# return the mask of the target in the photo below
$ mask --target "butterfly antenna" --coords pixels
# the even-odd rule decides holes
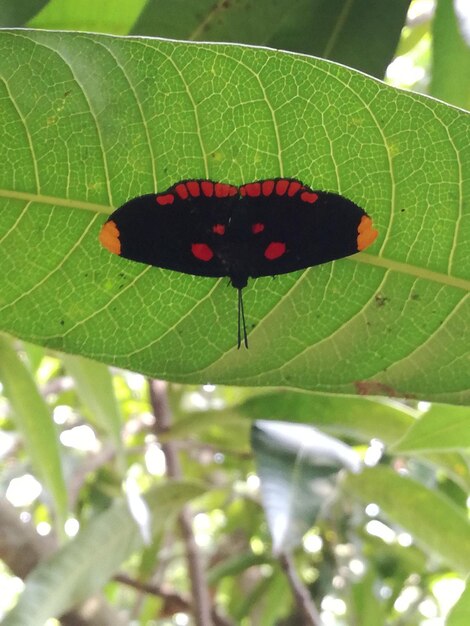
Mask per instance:
[[[245,318],[243,301],[242,290],[240,287],[238,290],[238,350],[241,346],[241,328],[243,328],[243,338],[245,347],[248,348],[248,343]]]

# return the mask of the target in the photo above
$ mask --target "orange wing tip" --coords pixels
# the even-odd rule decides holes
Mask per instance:
[[[378,235],[378,231],[373,228],[372,220],[369,216],[365,215],[361,219],[358,227],[357,246],[358,251],[362,251],[368,247],[374,242]]]
[[[99,238],[100,243],[108,250],[112,253],[120,255],[121,251],[121,244],[119,238],[119,230],[115,222],[111,220],[106,222],[103,226],[100,233]]]

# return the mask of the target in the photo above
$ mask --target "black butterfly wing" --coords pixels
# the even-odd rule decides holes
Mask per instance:
[[[101,244],[112,252],[131,260],[190,274],[214,277],[229,276],[235,288],[244,288],[248,278],[286,273],[345,257],[364,249],[374,241],[377,235],[370,218],[359,206],[338,194],[312,190],[295,179],[269,179],[250,183],[239,187],[207,180],[190,180],[177,183],[163,193],[140,196],[129,201],[113,213],[103,227],[100,236]]]
[[[242,194],[239,209],[233,219],[245,224],[245,230],[248,241],[244,253],[244,261],[250,277],[257,277],[287,273],[339,259],[356,253],[371,244],[378,234],[373,228],[371,219],[364,210],[351,201],[338,194],[313,190],[292,179],[276,179],[246,185],[240,188]]]
[[[128,259],[158,267],[195,275],[216,277],[229,275],[229,269],[224,261],[225,257],[223,253],[224,238],[220,236],[233,211],[233,204],[237,202],[238,188],[233,186],[206,180],[193,180],[179,182],[163,193],[139,196],[127,202],[113,213],[103,227],[100,236],[101,244],[112,252]]]

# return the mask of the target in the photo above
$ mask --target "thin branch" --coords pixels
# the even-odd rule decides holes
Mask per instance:
[[[213,626],[212,605],[201,555],[195,540],[192,525],[193,518],[190,508],[187,504],[180,513],[179,520],[183,538],[185,544],[192,595],[193,612],[196,626]],[[172,418],[167,395],[167,383],[156,380],[149,380],[150,400],[155,418],[155,430],[157,435],[171,429]],[[162,445],[162,450],[165,456],[167,468],[167,475],[171,478],[179,478],[182,474],[176,448],[171,441]]]
[[[164,602],[164,607],[161,614],[170,616],[177,612],[191,612],[191,605],[189,596],[167,589],[164,585],[160,585],[149,583],[145,583],[132,578],[124,574],[118,574],[114,576],[114,580],[126,585],[146,594],[161,598]],[[234,626],[233,622],[224,616],[219,615],[213,608],[212,617],[215,626]]]
[[[298,576],[293,563],[291,556],[286,553],[279,554],[279,562],[288,579],[297,606],[305,621],[304,626],[322,626],[322,621],[319,613],[312,599],[308,590],[304,585]]]
[[[190,600],[189,596],[168,590],[164,585],[160,585],[139,581],[132,578],[125,574],[117,574],[112,578],[116,581],[133,588],[143,593],[161,598],[164,600],[165,607],[163,611],[166,615],[172,615],[178,612],[188,612],[191,608]],[[168,611],[168,606],[171,606],[171,611]]]

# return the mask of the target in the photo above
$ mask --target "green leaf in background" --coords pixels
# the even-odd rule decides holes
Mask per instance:
[[[466,41],[462,33],[462,27],[456,14],[453,0],[439,0],[436,7],[436,11],[433,23],[433,58],[431,74],[430,95],[466,109],[470,109],[470,42]]]
[[[360,471],[360,458],[349,446],[306,425],[262,420],[257,420],[252,427],[252,446],[261,485],[262,502],[272,539],[273,554],[289,553],[300,544],[303,535],[313,524],[320,511],[334,495],[335,483],[339,470],[345,468],[351,471]]]
[[[248,447],[247,425],[253,420],[278,420],[312,425],[331,435],[366,443],[378,438],[393,454],[407,454],[409,433],[417,432],[419,436],[418,445],[423,438],[426,444],[415,451],[423,462],[444,469],[466,492],[470,487],[470,469],[463,453],[455,452],[465,446],[456,446],[455,439],[459,430],[463,433],[468,417],[468,409],[446,405],[434,404],[428,413],[413,409],[405,403],[389,399],[344,397],[326,394],[282,390],[258,392],[247,399],[228,406],[222,410],[195,411],[185,415],[172,428],[170,439],[188,438],[197,433],[205,439],[217,432],[222,433],[217,439],[218,444],[227,445],[238,446],[242,451]],[[443,434],[442,427],[434,435],[435,422],[427,419],[428,414],[444,416],[448,427]],[[465,434],[461,434],[460,441],[465,442]]]
[[[21,0],[21,2],[14,0],[0,0],[0,27],[4,28],[13,27],[18,27],[23,26],[47,4],[49,0]]]
[[[395,52],[395,57],[406,55],[416,46],[421,42],[423,38],[429,36],[431,28],[431,10],[430,15],[425,18],[422,14],[415,20],[410,20],[410,23],[406,25],[402,31],[399,43]]]
[[[435,404],[406,432],[404,437],[390,448],[394,454],[406,453],[408,454],[426,451],[445,450],[462,450],[470,449],[470,411],[465,408]]]
[[[110,435],[116,447],[120,450],[122,443],[121,434],[122,416],[115,396],[111,374],[106,366],[91,360],[69,355],[63,355],[62,360],[67,371],[73,377],[78,394],[90,413],[89,419]]]
[[[261,609],[258,620],[257,626],[271,626],[287,615],[289,610],[289,605],[291,601],[291,592],[287,578],[283,572],[281,572],[279,568],[275,568],[273,573],[270,578],[269,585],[264,588],[261,582],[260,587],[264,593],[257,599],[261,599]]]
[[[386,623],[386,605],[376,592],[376,572],[370,567],[362,577],[358,577],[351,586],[350,599],[348,606],[348,611],[351,615],[351,623],[363,626],[375,626]]]
[[[15,608],[10,612],[2,624],[8,626],[42,626],[48,618],[59,616],[101,589],[111,576],[115,573],[122,562],[132,554],[133,550],[142,545],[142,540],[136,523],[129,513],[127,502],[115,501],[111,507],[95,518],[72,540],[48,559],[40,564],[26,579],[26,585]],[[201,495],[202,491],[201,487],[195,483],[174,481],[157,487],[150,492],[148,498],[153,516],[153,531],[161,530],[171,517],[177,514],[182,506],[190,499]]]
[[[146,0],[103,0],[99,0],[99,6],[95,0],[82,0],[78,2],[59,0],[49,0],[44,9],[27,24],[32,28],[43,29],[75,30],[110,33],[117,35],[126,35],[136,20],[146,4]]]
[[[404,93],[343,67],[315,59],[268,50],[226,45],[203,45],[69,33],[15,31],[0,33],[0,74],[3,80],[0,123],[0,144],[5,149],[0,188],[2,220],[0,224],[0,328],[30,341],[175,381],[290,386],[331,392],[406,395],[457,403],[470,402],[469,321],[470,256],[467,243],[470,164],[470,116],[426,97]],[[111,255],[96,242],[100,226],[113,208],[135,195],[161,190],[182,178],[209,177],[234,183],[278,176],[295,176],[315,188],[338,191],[364,207],[373,217],[381,235],[367,254],[276,278],[253,280],[245,291],[245,308],[250,336],[250,350],[236,350],[236,292],[223,280],[199,278],[151,268]]]
[[[365,503],[374,503],[379,506],[384,516],[411,534],[418,545],[429,554],[438,558],[457,571],[465,575],[470,572],[470,525],[466,512],[435,491],[427,488],[411,479],[399,475],[390,468],[383,466],[378,466],[366,470],[357,475],[348,475],[343,483],[345,491],[359,498]]]
[[[446,622],[446,626],[467,626],[470,622],[470,587],[468,579],[466,588],[458,601],[450,613]]]
[[[132,34],[204,41],[219,41],[252,44],[310,54],[342,63],[381,78],[393,57],[411,0],[377,0],[372,3],[368,0],[258,0],[240,2],[217,2],[213,0],[201,0],[190,4],[185,0],[150,0],[132,30]]]
[[[368,443],[373,437],[379,437],[387,446],[402,438],[409,427],[413,425],[420,413],[402,403],[390,401],[381,402],[372,399],[348,397],[282,390],[257,394],[231,410],[251,419],[268,419],[299,422],[313,425],[330,434],[345,438],[351,437]]]
[[[265,419],[304,423],[319,427],[323,431],[336,436],[346,438],[351,437],[367,443],[374,437],[379,437],[386,444],[394,443],[403,437],[406,431],[414,422],[420,413],[403,404],[370,400],[369,399],[283,390],[257,393],[247,400],[221,410],[192,412],[174,425],[171,432],[171,437],[188,437],[193,433],[202,431],[221,423],[240,434],[245,424],[255,419]]]
[[[7,337],[0,335],[0,381],[11,404],[12,412],[12,418],[21,434],[30,459],[35,471],[43,481],[53,499],[57,516],[57,528],[60,535],[62,531],[68,509],[68,499],[60,456],[59,449],[58,437],[49,408],[38,390],[33,377],[31,373],[23,362]]]

